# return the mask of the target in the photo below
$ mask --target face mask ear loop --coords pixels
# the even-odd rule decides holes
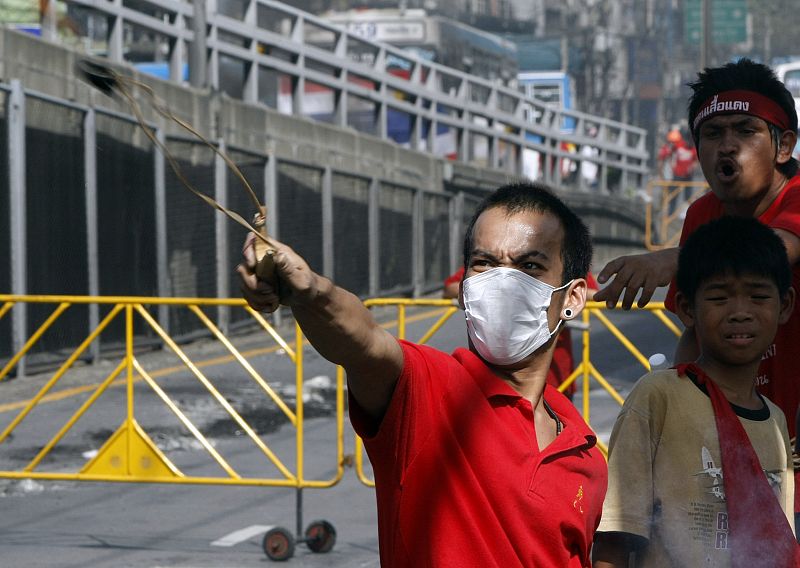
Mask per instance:
[[[552,338],[558,331],[564,320],[560,318],[556,326],[552,332],[550,332],[548,340]]]

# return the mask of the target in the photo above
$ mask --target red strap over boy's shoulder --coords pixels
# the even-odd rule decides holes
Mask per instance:
[[[711,399],[718,435],[722,461],[723,481],[730,528],[731,564],[732,568],[751,568],[755,566],[778,568],[800,568],[800,547],[771,487],[745,430],[730,404],[714,381],[695,363],[676,365],[678,375],[687,376],[687,371],[697,377],[698,383],[705,386]],[[763,550],[770,550],[766,556]]]

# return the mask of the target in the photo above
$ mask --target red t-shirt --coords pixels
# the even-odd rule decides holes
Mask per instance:
[[[596,438],[571,403],[553,388],[547,385],[543,396],[564,425],[563,431],[543,452],[538,450],[531,403],[494,375],[477,354],[458,348],[452,356],[428,347],[401,341],[405,363],[387,411],[378,428],[350,397],[350,417],[355,429],[363,438],[375,474],[381,564],[384,568],[416,566],[478,566],[482,567],[549,566],[567,567],[590,566],[589,552],[607,487],[607,468],[604,457],[595,446]]]

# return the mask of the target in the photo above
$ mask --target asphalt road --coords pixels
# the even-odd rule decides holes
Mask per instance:
[[[281,525],[297,536],[298,511],[302,531],[313,520],[324,519],[334,526],[338,538],[332,552],[316,555],[300,542],[287,566],[378,567],[376,519],[373,490],[360,482],[350,466],[339,483],[329,489],[304,489],[301,507],[294,488],[203,485],[112,483],[39,480],[0,480],[0,567],[181,567],[241,567],[270,565],[260,545],[266,529]],[[139,360],[230,465],[243,476],[280,479],[281,474],[238,423],[234,422],[191,374],[180,367],[171,352],[140,353]],[[217,359],[221,352],[215,343],[200,341],[185,350],[287,468],[295,472],[295,429],[238,364]],[[21,471],[89,396],[88,387],[102,381],[119,361],[75,368],[55,389],[63,395],[39,405],[0,446],[0,471]],[[309,349],[305,350],[306,380],[304,478],[323,481],[333,477],[337,467],[334,368]],[[147,384],[139,383],[133,388],[136,420],[171,461],[188,475],[226,476]],[[90,459],[123,421],[126,407],[125,388],[115,385],[109,388],[34,471],[77,471]],[[592,319],[592,363],[624,396],[645,370],[598,320]],[[295,405],[294,370],[286,355],[268,347],[267,337],[251,332],[233,339],[250,360],[291,408]],[[611,319],[645,356],[674,351],[675,337],[648,312],[607,312]],[[25,377],[0,384],[0,429],[5,429],[21,409],[13,403],[30,399],[51,375]],[[593,383],[590,423],[606,442],[619,406],[609,395]],[[458,314],[430,342],[446,352],[466,343],[462,317]],[[433,322],[429,310],[409,311],[409,339],[416,339]],[[345,455],[354,454],[354,437],[346,422]],[[575,354],[580,355],[580,333],[573,333]],[[574,402],[581,408],[580,393]]]

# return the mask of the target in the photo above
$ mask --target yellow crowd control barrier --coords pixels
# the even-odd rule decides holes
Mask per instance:
[[[676,181],[657,179],[649,182],[645,190],[647,196],[645,230],[645,245],[648,250],[657,250],[678,246],[685,212],[690,204],[706,192],[708,186],[707,182],[685,181]]]
[[[251,485],[301,488],[325,488],[337,484],[344,472],[343,419],[344,412],[343,375],[340,371],[336,379],[336,464],[332,478],[318,480],[307,479],[304,472],[303,335],[296,325],[293,345],[281,338],[270,323],[240,300],[227,299],[0,295],[0,319],[11,314],[16,306],[38,304],[50,305],[54,308],[23,345],[0,370],[0,381],[6,379],[14,366],[54,329],[59,319],[81,306],[96,304],[107,313],[43,384],[11,403],[5,395],[0,406],[0,458],[4,444],[19,446],[53,420],[36,420],[35,414],[48,402],[84,397],[77,409],[47,441],[28,442],[27,448],[37,448],[35,454],[19,469],[0,471],[0,478],[21,478],[100,481]],[[223,391],[230,390],[233,372],[227,369],[222,379],[213,380],[201,367],[213,368],[214,364],[238,369],[237,381],[256,391],[295,428],[294,455],[288,459],[279,455],[233,405]],[[198,390],[211,407],[231,422],[265,460],[253,471],[241,471],[190,418],[184,404],[169,392],[172,386],[180,386],[179,398],[190,388]],[[210,457],[209,463],[199,467],[193,462],[181,467],[160,448],[140,423],[141,413],[154,411],[140,408],[134,402],[142,397],[145,384],[172,415],[172,422]],[[221,346],[226,355],[199,363],[169,335],[148,310],[161,306],[192,314]],[[93,384],[57,388],[91,345],[121,320],[124,327],[124,346],[119,361],[103,379]],[[94,455],[90,454],[77,471],[67,471],[52,456],[54,449],[71,435],[79,422],[89,421],[91,408],[96,416],[105,413],[106,423],[122,424],[99,432],[113,431]],[[234,310],[245,310],[274,343],[272,348],[261,348],[243,352],[229,339],[202,309],[222,307]],[[270,351],[282,351],[294,365],[295,408],[286,403],[248,357],[264,354]],[[147,370],[140,354],[145,352],[134,343],[145,334],[154,335],[170,350],[178,365],[153,371]],[[96,410],[104,394],[108,396],[112,386],[124,386],[124,401],[110,401],[102,411]],[[9,390],[30,381],[30,376],[7,385]],[[18,411],[9,423],[2,418]],[[89,431],[97,433],[98,427],[89,425]],[[87,374],[85,366],[75,374]]]
[[[54,307],[18,352],[0,370],[0,382],[7,377],[21,357],[26,356],[64,314],[78,306],[92,304],[104,306],[108,313],[33,394],[9,403],[5,396],[0,404],[0,460],[4,443],[17,442],[42,427],[23,429],[28,422],[36,423],[34,414],[43,404],[84,396],[77,409],[47,441],[38,444],[35,454],[16,470],[0,470],[0,478],[11,478],[277,486],[298,488],[328,488],[338,483],[350,458],[344,454],[344,373],[340,367],[336,369],[336,426],[333,477],[309,480],[305,474],[303,389],[304,383],[303,346],[307,343],[297,325],[293,342],[286,342],[262,315],[251,310],[242,300],[186,298],[173,299],[122,297],[23,296],[0,295],[0,321],[19,304],[48,304]],[[184,378],[202,386],[210,399],[264,458],[275,475],[267,476],[240,471],[192,420],[182,402],[168,392],[178,373],[186,374]],[[203,370],[224,364],[228,376],[235,367],[295,429],[293,468],[260,436],[223,393],[225,381],[209,377]],[[559,388],[563,391],[580,379],[583,418],[591,425],[591,384],[593,380],[621,406],[623,398],[591,360],[591,329],[605,329],[642,369],[642,373],[650,369],[649,360],[611,319],[628,316],[619,309],[612,318],[603,303],[589,302],[582,314],[581,337],[582,350],[572,373]],[[168,456],[137,418],[145,405],[134,404],[144,396],[137,388],[148,388],[223,474],[214,475],[187,470]],[[101,448],[76,471],[65,471],[56,460],[46,459],[112,387],[124,387],[124,402],[112,406],[117,424],[105,438]],[[426,299],[375,299],[364,302],[367,307],[395,310],[396,318],[382,324],[388,328],[396,327],[397,338],[406,338],[409,323],[434,320],[423,332],[415,328],[414,342],[427,344],[460,309],[450,300]],[[60,383],[90,346],[117,320],[124,322],[124,348],[114,368],[98,382],[65,388]],[[199,361],[189,353],[190,347],[178,345],[147,309],[165,305],[194,315],[228,354]],[[269,337],[274,346],[245,350],[236,346],[202,310],[222,306],[245,311]],[[284,400],[251,360],[270,351],[282,351],[293,365],[295,402],[294,408]],[[155,334],[180,363],[148,371],[137,353],[136,341],[145,328]],[[662,303],[652,303],[637,311],[649,313],[672,337],[681,334],[674,322],[667,316]],[[363,444],[355,437],[355,461],[357,477],[368,486],[374,483],[365,472]],[[11,421],[2,419],[17,410]],[[418,310],[409,318],[409,308]],[[140,325],[135,335],[134,323]]]
[[[579,379],[581,380],[582,400],[581,412],[584,419],[591,427],[591,382],[594,381],[621,406],[625,400],[594,365],[591,358],[591,336],[592,324],[599,325],[608,330],[617,341],[622,349],[635,359],[642,367],[642,374],[650,370],[649,360],[623,332],[608,317],[605,303],[595,302],[588,302],[582,313],[582,324],[578,330],[581,334],[582,352],[574,370],[558,388],[563,392]],[[448,306],[433,325],[424,333],[417,343],[427,343],[433,336],[458,309],[450,300],[423,300],[384,299],[366,301],[367,306],[397,306],[398,337],[405,338],[406,332],[406,310],[412,306]],[[644,308],[634,308],[635,311],[643,311],[652,314],[656,321],[677,338],[682,332],[666,314],[663,303],[650,303]],[[356,436],[355,449],[356,473],[361,482],[369,486],[374,486],[374,482],[365,471],[363,442]],[[598,441],[599,448],[607,455],[608,449],[602,441]],[[617,314],[627,314],[621,310],[617,310]]]

